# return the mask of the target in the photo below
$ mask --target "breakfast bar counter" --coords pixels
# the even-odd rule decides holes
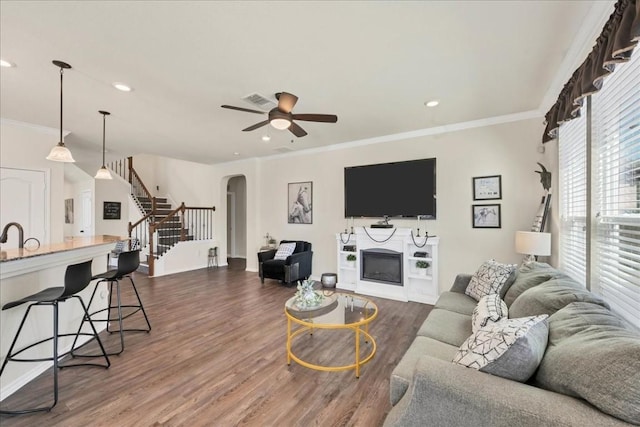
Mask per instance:
[[[99,274],[107,270],[107,256],[118,241],[128,240],[128,237],[105,235],[67,238],[65,242],[43,245],[38,248],[9,249],[0,251],[0,306],[38,292],[46,288],[63,286],[66,268],[70,265],[92,260],[92,274]],[[20,365],[31,365],[22,363],[9,363],[0,379],[0,400],[10,395],[50,366],[52,362],[43,362],[27,368]],[[24,304],[11,309],[0,311],[0,363],[4,359],[28,304]],[[34,342],[47,336],[51,336],[52,328],[52,307],[43,306],[34,308],[25,327],[29,332],[25,338]],[[70,300],[61,305],[60,332],[76,332],[83,316],[82,309],[78,303]],[[105,287],[94,301],[91,309],[99,309],[107,306],[108,291]],[[86,304],[91,294],[90,289],[86,289],[79,294]],[[60,342],[62,350],[72,343]],[[43,357],[47,357],[47,352],[43,351]]]

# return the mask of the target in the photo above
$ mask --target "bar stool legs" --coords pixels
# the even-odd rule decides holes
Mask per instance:
[[[48,412],[57,404],[58,398],[58,370],[64,368],[82,366],[94,366],[98,367],[109,368],[110,364],[108,357],[96,330],[92,322],[89,323],[91,327],[92,333],[83,333],[79,331],[75,334],[70,333],[60,334],[58,321],[59,319],[59,309],[58,304],[59,300],[52,301],[41,301],[29,305],[23,317],[19,327],[0,370],[1,376],[9,361],[18,362],[38,362],[53,361],[53,402],[51,405],[34,408],[15,410],[10,410],[0,409],[0,414],[6,414],[15,415],[39,412]],[[13,352],[21,332],[32,307],[37,306],[45,306],[49,305],[53,307],[53,336],[41,340],[37,342]],[[90,336],[96,340],[100,347],[102,354],[96,355],[105,358],[105,364],[91,363],[86,363],[60,364],[60,358],[72,353],[74,349],[75,343],[78,335]],[[53,348],[52,357],[42,358],[21,358],[15,357],[22,353],[38,345],[52,340]],[[59,355],[59,350],[58,341],[60,337],[71,336],[76,336],[71,350]],[[81,298],[75,294],[67,298],[77,298],[80,302],[85,316],[88,315],[87,308]]]
[[[218,247],[213,247],[215,248],[210,248],[208,252],[208,268],[211,267],[218,267]]]
[[[88,305],[90,308],[100,284],[104,282],[108,282],[110,287],[109,298],[109,304],[106,308],[89,313],[81,322],[80,329],[86,321],[97,322],[107,322],[107,332],[112,333],[119,332],[120,346],[116,351],[106,353],[111,356],[121,354],[124,350],[124,332],[150,332],[151,326],[147,315],[132,277],[128,275],[136,297],[137,304],[123,305],[121,297],[120,280],[117,278],[99,280],[95,286]],[[124,328],[123,321],[139,311],[143,314],[147,327],[146,329],[134,328]],[[99,357],[100,354],[73,354],[77,357]],[[106,318],[98,319],[92,317],[102,312],[106,312]],[[124,316],[122,308],[133,308],[134,310],[129,312]],[[111,322],[117,322],[119,327],[115,330],[111,329]],[[111,317],[111,309],[117,309],[117,317]],[[116,305],[113,304],[114,288],[114,283],[116,290]]]

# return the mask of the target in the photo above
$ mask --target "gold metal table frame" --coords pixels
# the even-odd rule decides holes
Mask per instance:
[[[338,293],[333,293],[325,303],[316,309],[308,310],[297,310],[294,303],[295,297],[289,299],[285,304],[284,312],[287,318],[287,341],[286,345],[287,355],[287,364],[290,365],[292,360],[305,367],[316,370],[334,372],[354,369],[356,378],[360,378],[360,368],[374,357],[377,349],[375,339],[369,333],[369,324],[377,317],[378,307],[370,300],[354,294]],[[313,329],[350,329],[354,331],[355,343],[355,361],[351,364],[340,366],[329,366],[317,365],[304,360],[292,352],[292,343],[295,338],[307,332],[313,334]],[[347,323],[320,323],[314,321],[314,317],[319,317],[333,311],[346,309],[350,300],[353,305],[357,299],[357,308],[364,312],[363,318],[358,321]],[[365,337],[365,342],[371,342],[371,352],[363,358],[360,357],[360,343],[361,335]],[[294,329],[294,325],[300,325],[298,329]]]

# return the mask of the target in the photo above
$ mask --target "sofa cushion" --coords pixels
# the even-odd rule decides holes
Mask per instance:
[[[528,290],[524,292],[514,301],[509,309],[509,316],[515,318],[543,314],[551,315],[572,302],[588,302],[601,305],[606,308],[609,308],[608,304],[600,297],[590,292],[573,280],[567,277],[563,278],[552,279]]]
[[[604,412],[633,424],[640,424],[640,334],[604,307],[586,302],[576,302],[568,305],[549,317],[549,342],[547,350],[535,378],[536,384],[546,389],[584,399]]]
[[[509,309],[516,298],[528,289],[539,285],[555,277],[562,275],[559,271],[550,266],[549,264],[536,262],[531,262],[520,267],[514,282],[507,291],[503,298]]]
[[[296,244],[295,242],[292,242],[288,243],[282,243],[280,244],[274,257],[275,260],[285,260],[293,253],[296,248]]]
[[[434,307],[451,311],[470,316],[477,304],[476,300],[462,293],[448,291],[441,293]]]
[[[490,324],[481,328],[467,339],[456,353],[453,362],[459,364],[501,377],[521,382],[525,382],[533,375],[542,359],[547,344],[548,330],[546,319],[548,315],[543,315],[516,319],[505,319],[499,322]]]
[[[472,331],[471,322],[471,316],[441,309],[433,309],[428,316],[416,335],[432,338],[457,347],[465,341]]]
[[[447,344],[427,337],[417,336],[398,364],[392,372],[390,383],[390,396],[391,404],[394,405],[402,398],[412,381],[416,364],[419,358],[425,356],[429,356],[449,362],[453,357],[459,347]]]
[[[486,296],[482,297],[474,309],[472,315],[472,331],[475,332],[482,327],[486,326],[490,322],[497,322],[508,315],[508,310],[506,305],[499,296],[498,294],[491,294]]]
[[[478,301],[484,296],[493,293],[500,294],[503,288],[507,283],[509,278],[513,275],[516,268],[516,264],[502,264],[494,260],[490,260],[483,263],[473,275],[465,291],[466,294]]]

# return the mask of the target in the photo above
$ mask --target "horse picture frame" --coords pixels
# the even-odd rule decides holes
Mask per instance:
[[[313,224],[313,211],[312,207],[313,185],[312,181],[308,181],[304,182],[296,182],[288,184],[288,224]]]

